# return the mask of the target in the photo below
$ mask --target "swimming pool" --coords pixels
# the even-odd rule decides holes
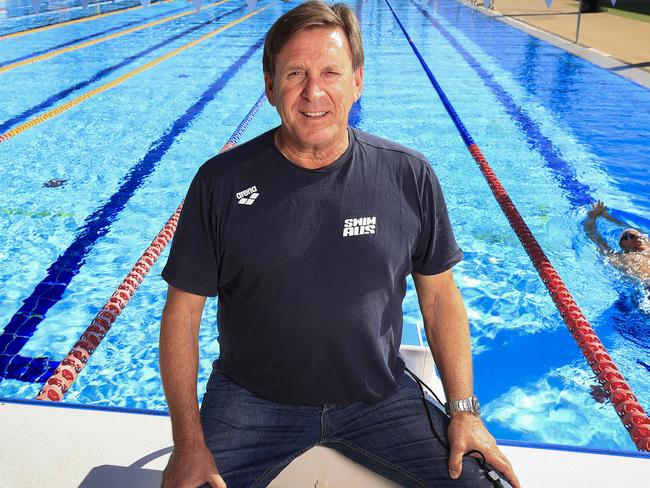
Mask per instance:
[[[0,134],[22,126],[42,114],[54,115],[0,143],[0,163],[4,169],[1,194],[0,281],[5,291],[0,298],[0,397],[34,398],[44,374],[62,359],[179,204],[198,166],[219,150],[262,93],[261,44],[266,28],[292,4],[232,1],[208,3],[196,14],[186,2],[161,3],[83,22],[0,40],[1,93]],[[614,214],[641,228],[650,229],[647,154],[650,144],[650,91],[450,0],[427,2],[391,2],[422,54],[539,241],[644,406],[650,406],[650,315],[633,287],[602,262],[581,228],[587,209],[597,198],[606,202]],[[456,278],[467,304],[472,329],[477,393],[483,402],[486,422],[496,438],[622,450],[635,449],[611,406],[597,401],[596,381],[417,60],[383,0],[353,2],[362,23],[366,52],[365,91],[351,118],[357,127],[418,149],[430,158],[445,191],[456,233],[467,259],[456,268]],[[66,396],[67,402],[153,409],[166,409],[157,367],[157,335],[166,286],[159,276],[167,254],[163,255]],[[210,300],[202,321],[199,393],[203,389],[216,353],[216,302]],[[417,344],[418,307],[411,285],[404,304],[404,343]],[[265,104],[243,137],[247,139],[279,123],[273,108]],[[22,19],[2,21],[3,34],[36,26],[34,16],[21,28]],[[7,69],[35,54],[46,56],[54,49],[67,50],[56,57]],[[187,49],[182,47],[218,29],[223,31]],[[69,49],[79,42],[92,43],[108,36],[114,37],[75,51]],[[232,22],[268,6],[236,25]],[[43,185],[51,180],[66,180],[62,185]],[[616,229],[601,228],[612,239]],[[154,25],[117,36],[147,23]]]

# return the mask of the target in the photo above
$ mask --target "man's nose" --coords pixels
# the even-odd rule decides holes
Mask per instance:
[[[318,78],[314,76],[308,76],[305,81],[305,85],[303,91],[303,95],[305,98],[310,100],[321,96],[325,93],[321,88]]]

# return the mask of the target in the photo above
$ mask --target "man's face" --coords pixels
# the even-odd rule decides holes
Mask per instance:
[[[299,31],[285,44],[275,58],[275,72],[273,76],[265,72],[266,94],[271,104],[275,106],[282,120],[282,143],[301,151],[327,150],[332,147],[347,147],[347,129],[348,115],[353,103],[358,99],[361,93],[363,78],[363,67],[353,71],[351,54],[345,34],[338,28],[317,27]]]
[[[642,252],[650,249],[649,244],[648,237],[640,232],[634,229],[628,229],[621,235],[619,243],[624,252]]]

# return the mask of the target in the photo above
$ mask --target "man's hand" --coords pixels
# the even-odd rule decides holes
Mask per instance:
[[[485,427],[479,417],[471,413],[457,412],[452,415],[450,424],[448,428],[448,438],[450,445],[449,463],[448,465],[451,479],[457,479],[461,475],[463,455],[472,450],[477,450],[482,452],[486,458],[486,462],[502,473],[514,488],[522,488],[509,461],[498,448],[495,440]]]
[[[185,445],[175,446],[173,452],[163,473],[161,488],[196,488],[202,486],[207,483],[213,488],[227,488],[225,481],[219,474],[212,454],[204,443],[193,445]]]

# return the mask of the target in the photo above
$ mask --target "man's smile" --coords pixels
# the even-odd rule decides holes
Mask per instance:
[[[320,118],[324,116],[329,113],[326,111],[300,111],[301,114],[309,118]]]

